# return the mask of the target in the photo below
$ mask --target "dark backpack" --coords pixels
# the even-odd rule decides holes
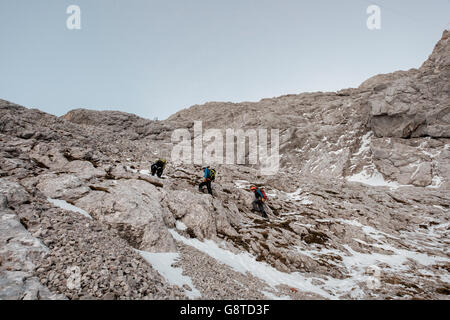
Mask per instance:
[[[156,166],[160,168],[164,168],[166,164],[166,161],[163,159],[158,159],[155,164]]]

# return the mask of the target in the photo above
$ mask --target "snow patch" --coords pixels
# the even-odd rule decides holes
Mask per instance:
[[[436,175],[432,179],[432,184],[426,187],[427,188],[436,188],[436,189],[441,187],[442,183],[442,179],[441,177]]]
[[[372,138],[373,134],[370,130],[367,134],[362,137],[362,143],[360,148],[358,152],[353,155],[353,156],[357,156],[365,152],[370,150],[371,136]]]
[[[134,169],[129,166],[126,166],[126,170],[131,172],[144,175],[151,176],[151,171],[146,169],[140,170]]]
[[[330,219],[315,219],[315,221],[322,223],[328,223],[334,221]]]
[[[150,176],[151,174],[150,170],[140,170],[139,173],[141,174]]]
[[[74,206],[63,200],[54,199],[50,198],[47,198],[48,201],[54,205],[65,210],[66,210],[74,212],[81,214],[86,217],[90,219],[92,219],[92,218],[89,213],[75,206]]]
[[[134,169],[129,166],[126,166],[126,170],[134,173],[138,173],[138,170]]]
[[[182,231],[183,231],[187,230],[187,226],[182,222],[180,221],[176,221],[176,229]]]
[[[301,195],[302,189],[300,188],[295,191],[296,192],[290,193],[286,193],[287,198],[290,200],[294,201],[298,201],[302,200],[302,196]]]
[[[306,196],[304,195],[301,195],[302,191],[301,187],[294,192],[292,193],[285,193],[285,197],[286,196],[288,200],[298,202],[303,205],[309,205],[314,203]]]
[[[362,171],[352,176],[346,177],[347,181],[360,183],[371,186],[378,186],[389,187],[393,189],[397,189],[398,188],[402,186],[396,182],[390,182],[386,181],[381,173],[376,170],[376,168],[371,168],[372,173],[371,174],[366,170],[370,167],[364,167]]]
[[[307,198],[305,198],[301,200],[300,204],[304,205],[308,205],[313,204],[313,202]]]
[[[433,207],[435,207],[444,211],[449,211],[443,207],[439,205],[433,205]]]
[[[234,181],[234,182],[237,188],[242,189],[248,189],[251,185],[248,181],[244,180],[238,180]]]
[[[136,250],[139,254],[161,274],[170,284],[179,286],[181,289],[185,285],[187,285],[193,290],[191,291],[184,289],[186,295],[191,299],[201,298],[201,294],[194,286],[190,277],[182,275],[183,269],[179,268],[172,267],[172,264],[179,260],[180,257],[178,253],[152,253],[144,251]]]
[[[372,227],[363,225],[357,221],[356,220],[336,219],[335,222],[338,222],[354,226],[361,228],[364,233],[370,237],[375,240],[380,240],[383,238],[389,238],[393,239],[400,240],[400,238],[387,234]]]

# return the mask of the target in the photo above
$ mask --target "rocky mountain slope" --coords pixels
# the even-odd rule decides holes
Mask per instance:
[[[448,299],[450,284],[449,220],[450,213],[450,33],[446,30],[428,60],[418,69],[373,77],[357,88],[331,93],[308,93],[261,100],[256,103],[212,103],[183,110],[164,121],[151,121],[126,113],[76,109],[60,118],[0,100],[0,299],[361,299]],[[201,166],[169,164],[162,179],[153,178],[148,171],[152,161],[161,155],[170,159],[172,131],[178,128],[193,129],[193,121],[203,121],[203,128],[227,129],[280,128],[281,169],[277,175],[263,176],[255,165],[217,165],[218,179],[213,185],[214,197],[199,192],[197,186],[201,179]],[[248,190],[250,184],[263,185],[271,198],[268,203],[269,221],[251,211],[252,194]]]

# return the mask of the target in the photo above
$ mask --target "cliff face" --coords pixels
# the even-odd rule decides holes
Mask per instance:
[[[282,160],[285,170],[336,178],[350,177],[363,172],[371,176],[378,171],[388,180],[395,181],[403,185],[436,186],[442,183],[442,187],[448,189],[450,185],[448,179],[450,173],[448,165],[449,161],[448,140],[450,136],[450,32],[446,30],[427,61],[417,70],[395,72],[391,74],[376,76],[366,81],[358,89],[348,89],[333,93],[309,93],[262,100],[256,103],[211,103],[201,106],[195,106],[177,113],[168,120],[185,121],[203,120],[204,127],[221,128],[281,128],[281,140]],[[364,144],[364,150],[359,149]]]
[[[210,103],[181,111],[164,121],[151,121],[126,113],[77,109],[60,118],[0,100],[0,299],[116,298],[125,299],[213,298],[223,299],[306,298],[448,298],[449,278],[450,139],[450,36],[447,30],[430,57],[420,68],[372,77],[357,88],[331,93],[308,93],[261,100],[256,103]],[[217,165],[218,179],[213,185],[214,198],[197,190],[202,175],[198,166],[169,164],[162,179],[153,178],[148,171],[152,161],[161,155],[170,159],[172,131],[178,128],[192,129],[194,121],[202,121],[204,128],[280,129],[281,170],[276,176],[262,176],[256,166]],[[248,189],[251,184],[263,185],[269,196],[268,221],[251,211],[252,195]],[[182,268],[185,276],[172,279],[163,269]],[[79,275],[78,284],[72,282],[74,274]]]

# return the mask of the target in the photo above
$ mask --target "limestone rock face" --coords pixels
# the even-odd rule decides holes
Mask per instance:
[[[181,220],[187,227],[191,229],[197,238],[202,239],[208,238],[210,239],[216,237],[217,231],[214,212],[212,203],[212,199],[209,195],[193,194],[187,191],[177,191],[172,193],[168,201],[168,207],[177,220]]]
[[[58,175],[54,174],[47,174],[42,176],[37,185],[37,189],[44,193],[47,197],[51,198],[55,198],[62,199],[68,201],[73,201],[89,193],[90,189],[86,186],[80,178],[74,175],[70,174],[62,174]]]
[[[11,206],[18,206],[30,200],[30,196],[22,186],[15,182],[2,178],[0,181],[0,255],[0,300],[20,300],[49,299],[61,299],[65,297],[52,293],[44,286],[42,286],[37,277],[34,276],[37,262],[45,257],[49,250],[37,239],[30,234],[21,223],[17,215],[6,207]]]
[[[105,171],[101,169],[95,168],[90,162],[86,161],[75,160],[68,163],[68,164],[65,168],[66,171],[70,173],[74,173],[82,179],[86,180],[90,180],[94,178],[97,178],[105,176]]]
[[[215,102],[183,110],[170,117],[170,121],[189,123],[196,120],[203,120],[203,128],[217,128],[222,129],[230,127],[235,129],[258,128],[279,128],[282,170],[305,174],[310,173],[324,177],[345,178],[358,174],[366,167],[374,167],[383,174],[384,178],[393,180],[403,184],[413,184],[410,177],[415,170],[406,178],[404,174],[396,174],[402,177],[400,182],[390,171],[402,172],[406,170],[400,161],[395,161],[388,171],[386,161],[374,160],[370,149],[376,149],[378,154],[388,154],[395,139],[395,148],[409,150],[407,154],[398,153],[395,157],[402,157],[406,163],[415,149],[418,154],[424,153],[420,146],[428,144],[426,152],[435,155],[430,163],[430,157],[418,157],[431,164],[424,163],[419,175],[430,175],[444,187],[448,186],[448,178],[436,174],[445,170],[447,164],[438,157],[446,153],[450,131],[450,67],[448,63],[450,59],[450,48],[449,31],[445,31],[430,57],[420,68],[376,76],[366,81],[358,89],[347,89],[334,93],[309,93],[262,100],[256,103],[223,103]],[[419,178],[419,185],[433,186],[429,178]],[[429,138],[433,138],[433,143],[429,144]],[[395,163],[399,163],[401,167],[396,167]],[[250,117],[246,114],[256,115]]]
[[[155,186],[144,181],[131,179],[120,181],[114,184],[105,186],[104,191],[94,191],[76,201],[75,205],[87,211],[97,219],[110,225],[116,228],[125,239],[136,248],[147,251],[154,252],[166,252],[175,251],[175,244],[173,238],[169,233],[164,221],[164,210],[161,205],[162,196]]]
[[[331,92],[306,93],[240,103],[212,102],[182,110],[165,121],[153,121],[117,111],[74,110],[60,118],[0,100],[0,299],[183,299],[187,298],[238,299],[290,298],[295,299],[448,299],[450,177],[450,113],[449,34],[446,30],[429,58],[420,68],[376,76],[362,83],[360,87]],[[213,183],[213,196],[199,191],[198,186],[202,179],[201,165],[171,163],[173,129],[186,128],[193,139],[194,121],[201,121],[203,129],[236,130],[279,129],[280,171],[270,176],[262,174],[259,165],[214,164],[218,176]],[[249,189],[252,184],[263,187],[270,198],[265,205],[269,220],[252,210],[253,195]],[[161,179],[150,175],[150,165],[160,156],[170,160]],[[184,282],[173,285],[171,268],[181,268]],[[242,155],[248,160],[250,147]]]
[[[410,74],[407,73],[391,82],[383,89],[374,94],[369,102],[371,110],[371,125],[372,129],[378,137],[392,137],[403,138],[428,136],[439,138],[450,138],[450,130],[450,48],[449,31],[445,31],[441,40],[436,46],[433,53],[418,71]]]

